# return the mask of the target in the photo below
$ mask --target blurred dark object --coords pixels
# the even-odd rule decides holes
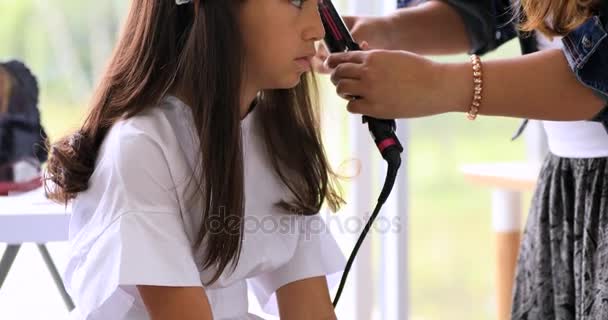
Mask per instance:
[[[47,160],[46,134],[40,123],[40,114],[38,108],[38,100],[39,90],[36,78],[24,64],[18,61],[10,61],[5,63],[0,63],[0,195],[7,195],[14,192],[22,192],[34,189],[41,186],[41,164]]]

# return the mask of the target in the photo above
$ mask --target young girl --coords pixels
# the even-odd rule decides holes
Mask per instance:
[[[532,32],[528,37],[521,37],[524,51],[542,51],[517,58],[482,62],[475,55],[471,63],[444,64],[432,62],[411,52],[381,50],[332,55],[327,65],[334,69],[332,78],[342,96],[358,96],[363,98],[349,102],[349,110],[383,118],[424,116],[453,111],[466,112],[471,120],[481,114],[543,119],[550,150],[541,172],[520,251],[511,318],[519,319],[608,319],[608,1],[557,0],[524,0],[511,4],[508,0],[478,1],[448,0],[431,1],[418,7],[400,10],[387,18],[349,18],[355,37],[369,42],[370,47],[408,50],[418,53],[436,54],[468,51],[480,54],[493,49],[523,31]]]
[[[314,43],[325,35],[317,10],[318,0],[250,0],[246,1],[206,0],[134,0],[119,42],[94,97],[92,107],[81,129],[53,145],[48,166],[49,194],[59,202],[73,201],[73,214],[70,225],[71,250],[64,281],[77,306],[72,319],[182,319],[256,319],[248,311],[248,285],[268,311],[273,311],[275,291],[279,313],[283,319],[335,319],[325,276],[338,277],[345,261],[334,239],[320,225],[318,213],[325,200],[335,211],[342,203],[320,139],[317,109],[313,108],[309,59],[314,55]],[[314,232],[307,229],[314,223]]]

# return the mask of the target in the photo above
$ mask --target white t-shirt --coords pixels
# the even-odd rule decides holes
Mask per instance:
[[[547,138],[550,152],[558,156],[570,158],[587,158],[608,157],[608,134],[602,124],[598,122],[584,121],[543,121],[543,125],[547,134]],[[540,50],[551,49],[562,49],[563,45],[560,37],[555,37],[551,40],[538,32],[536,36]]]
[[[185,194],[195,183],[188,183],[196,163],[197,137],[193,130],[193,119],[190,109],[175,97],[167,97],[160,105],[114,125],[102,144],[88,190],[79,194],[73,204],[73,214],[69,229],[71,250],[64,277],[67,289],[75,301],[76,309],[70,314],[72,319],[103,320],[139,320],[150,319],[135,285],[178,286],[200,286],[213,275],[215,270],[202,270],[199,263],[202,249],[191,250],[201,225],[202,201],[188,207]],[[255,109],[242,122],[245,183],[245,228],[240,260],[234,272],[228,267],[215,284],[205,288],[215,320],[258,319],[248,312],[248,289],[252,291],[266,312],[278,315],[274,291],[288,283],[307,278],[326,275],[330,288],[339,280],[344,266],[344,257],[320,216],[287,216],[273,206],[281,199],[289,200],[289,193],[267,161],[262,140],[256,132]]]

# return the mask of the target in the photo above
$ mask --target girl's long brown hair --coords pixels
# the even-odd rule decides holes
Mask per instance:
[[[110,128],[118,121],[132,117],[144,110],[156,106],[166,94],[175,88],[192,98],[191,105],[196,130],[200,139],[199,161],[202,169],[195,178],[198,186],[196,196],[204,202],[203,221],[195,248],[205,242],[203,268],[214,267],[218,270],[209,283],[215,282],[230,262],[234,268],[238,262],[243,234],[244,188],[243,157],[239,110],[244,52],[238,20],[239,1],[194,1],[194,4],[177,6],[173,0],[132,0],[130,11],[117,46],[92,99],[90,110],[80,130],[63,138],[51,146],[47,170],[48,192],[52,199],[66,204],[87,188],[100,146]],[[275,171],[292,194],[292,198],[275,204],[287,213],[310,215],[317,213],[326,199],[331,210],[337,210],[343,202],[325,154],[320,134],[318,109],[313,99],[317,97],[314,75],[306,74],[297,88],[280,90],[267,90],[260,94],[257,111],[269,157]],[[223,224],[222,232],[213,232],[209,226],[210,219]]]
[[[575,29],[587,20],[597,8],[599,1],[593,0],[520,0],[521,7],[524,15],[523,22],[520,27],[524,31],[538,30],[544,34],[550,36],[563,36]]]

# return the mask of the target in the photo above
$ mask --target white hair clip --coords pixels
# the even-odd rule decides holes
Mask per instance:
[[[179,5],[191,3],[194,0],[174,0],[176,1],[176,5]]]

